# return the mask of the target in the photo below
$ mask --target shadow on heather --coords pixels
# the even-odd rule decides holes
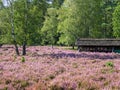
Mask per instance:
[[[53,58],[65,58],[65,57],[69,58],[67,57],[72,58],[83,58],[96,59],[104,59],[102,60],[109,59],[116,59],[120,58],[120,55],[116,54],[109,54],[105,53],[107,54],[103,53],[78,53],[80,54],[76,53],[78,54],[74,53],[67,53],[64,52],[60,53],[54,53],[49,55]]]

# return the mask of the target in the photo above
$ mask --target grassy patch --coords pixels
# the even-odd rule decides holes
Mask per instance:
[[[105,66],[113,68],[114,67],[114,63],[109,61],[110,62],[106,62],[105,65]]]
[[[75,45],[74,49],[72,47],[68,46],[69,47],[63,47],[63,49],[68,50],[79,50],[78,49],[77,45],[76,47]]]
[[[24,56],[23,58],[22,56],[21,61],[22,62],[24,63],[26,61]]]

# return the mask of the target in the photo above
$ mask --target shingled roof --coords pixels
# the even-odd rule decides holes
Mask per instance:
[[[108,38],[103,39],[99,39],[87,38],[81,38],[76,41],[76,45],[81,46],[120,46],[120,39],[112,39],[114,38],[110,39],[106,39]]]

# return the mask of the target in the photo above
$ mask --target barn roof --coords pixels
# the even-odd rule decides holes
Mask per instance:
[[[112,38],[110,39],[106,38],[102,39],[104,38],[100,39],[86,38],[81,38],[76,41],[76,45],[81,46],[120,46],[120,39],[116,39]]]

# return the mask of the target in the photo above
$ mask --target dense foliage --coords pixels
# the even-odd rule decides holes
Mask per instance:
[[[113,14],[113,32],[115,33],[113,33],[115,37],[119,38],[120,36],[120,5],[118,5],[115,10]]]
[[[19,45],[23,45],[23,50],[25,50],[25,46],[28,45],[46,45],[51,44],[58,45],[56,44],[63,45],[73,45],[73,47],[76,40],[76,39],[81,38],[118,38],[120,37],[119,32],[119,20],[120,22],[119,13],[120,8],[119,4],[119,0],[90,0],[14,0],[0,0],[0,43],[7,43],[16,45],[19,44]],[[25,54],[25,52],[22,53]]]

